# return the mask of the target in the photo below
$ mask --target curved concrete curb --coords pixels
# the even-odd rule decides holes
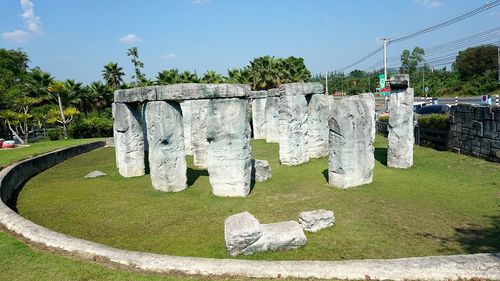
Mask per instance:
[[[225,276],[229,275],[262,278],[294,277],[299,278],[380,279],[403,280],[413,279],[424,280],[449,280],[479,278],[500,280],[500,253],[446,256],[437,256],[382,260],[324,261],[258,261],[227,259],[217,259],[171,256],[122,250],[61,234],[38,225],[24,218],[13,211],[4,203],[0,203],[0,223],[9,230],[32,242],[73,254],[82,258],[90,260],[102,259],[132,268],[161,273],[167,273],[171,272],[211,276]],[[23,185],[25,181],[40,172],[66,159],[105,145],[103,142],[94,143],[60,150],[20,162],[12,165],[0,172],[0,191],[2,202],[12,201]]]

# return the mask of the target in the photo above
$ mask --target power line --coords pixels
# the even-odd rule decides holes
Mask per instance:
[[[427,33],[450,25],[461,21],[480,13],[490,9],[496,6],[500,5],[500,0],[496,0],[491,2],[487,2],[480,6],[462,14],[454,17],[443,22],[420,30],[388,41],[389,44],[401,42]],[[373,56],[384,49],[380,47],[353,63],[336,71],[341,72],[354,66],[360,63]]]

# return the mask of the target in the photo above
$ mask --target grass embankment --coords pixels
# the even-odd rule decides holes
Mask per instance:
[[[105,148],[71,159],[38,175],[28,182],[19,198],[18,209],[22,215],[51,229],[77,237],[124,249],[185,256],[228,258],[224,243],[224,219],[229,215],[248,210],[264,223],[298,219],[299,212],[322,208],[334,210],[337,220],[335,227],[308,235],[308,245],[298,250],[257,254],[243,258],[274,260],[331,260],[402,257],[500,251],[499,231],[500,177],[500,165],[469,157],[420,147],[415,148],[415,166],[407,170],[389,169],[385,164],[387,140],[379,136],[375,145],[376,163],[374,180],[372,184],[347,190],[331,189],[326,180],[327,158],[313,160],[306,164],[295,167],[280,167],[278,157],[278,145],[257,141],[252,142],[254,158],[269,160],[273,170],[273,177],[269,182],[256,184],[248,198],[222,198],[211,195],[207,171],[194,168],[189,157],[189,189],[179,193],[163,193],[152,190],[149,176],[128,179],[120,177],[115,166],[113,148]],[[105,171],[110,176],[84,181],[83,176],[95,169]]]
[[[13,163],[24,159],[38,155],[61,148],[66,147],[97,141],[102,139],[66,139],[68,140],[48,141],[39,141],[34,143],[30,143],[29,146],[19,146],[13,149],[0,149],[0,170]]]

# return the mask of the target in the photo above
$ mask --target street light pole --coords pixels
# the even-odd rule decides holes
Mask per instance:
[[[388,80],[387,73],[387,46],[389,42],[389,40],[388,38],[384,38],[383,41],[383,47],[384,65],[384,76],[386,81]]]

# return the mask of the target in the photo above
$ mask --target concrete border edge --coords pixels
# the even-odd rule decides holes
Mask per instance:
[[[344,279],[366,279],[413,280],[453,280],[479,278],[495,280],[500,280],[500,253],[493,253],[462,255],[418,257],[395,259],[381,259],[338,261],[262,261],[171,256],[123,250],[65,235],[40,226],[16,213],[5,204],[9,198],[17,198],[13,193],[19,191],[26,180],[46,169],[67,159],[104,146],[105,142],[101,141],[62,149],[12,164],[0,172],[0,192],[2,199],[0,206],[0,223],[8,230],[31,242],[62,251],[86,260],[93,260],[97,257],[133,269],[138,269],[154,273],[181,273],[189,275],[218,276],[238,276],[258,278],[284,278],[288,277],[329,279],[333,278]],[[12,176],[22,180],[14,183]]]

